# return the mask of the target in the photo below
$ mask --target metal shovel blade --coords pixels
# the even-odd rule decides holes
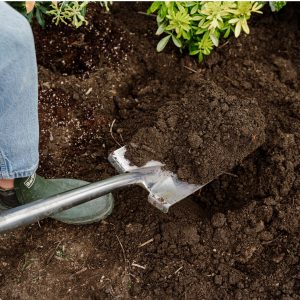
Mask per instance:
[[[168,212],[170,207],[203,187],[204,185],[189,184],[178,179],[177,175],[169,171],[163,169],[164,165],[160,162],[152,160],[140,168],[132,164],[129,160],[125,158],[126,146],[124,146],[116,150],[109,155],[109,160],[119,173],[132,172],[141,172],[141,185],[149,192],[148,201],[163,212]],[[147,172],[143,177],[143,171],[153,167],[153,172]]]

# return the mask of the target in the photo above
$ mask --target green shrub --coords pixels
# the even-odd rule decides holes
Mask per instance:
[[[198,56],[199,61],[203,60],[204,55],[209,55],[215,46],[217,47],[221,38],[227,38],[233,32],[235,37],[239,37],[242,32],[249,34],[250,30],[247,22],[250,18],[252,13],[257,13],[262,14],[261,9],[265,3],[261,2],[240,1],[230,2],[221,1],[217,2],[205,1],[193,1],[191,2],[153,2],[147,12],[150,14],[157,13],[157,20],[158,28],[155,35],[165,35],[157,45],[157,51],[160,52],[164,49],[170,40],[181,50],[188,49],[189,54]],[[277,4],[272,3],[274,10],[278,11],[285,3],[283,1]]]

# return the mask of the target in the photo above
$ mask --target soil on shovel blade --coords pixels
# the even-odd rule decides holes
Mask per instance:
[[[102,222],[85,226],[67,225],[48,219],[0,236],[0,299],[237,299],[299,299],[300,291],[300,165],[300,100],[299,81],[300,59],[299,4],[289,3],[279,14],[273,14],[266,8],[263,15],[250,20],[251,33],[225,42],[200,64],[190,57],[181,54],[170,43],[163,53],[156,53],[155,48],[159,38],[155,38],[156,18],[139,13],[146,11],[148,4],[134,3],[114,3],[110,13],[105,13],[97,3],[90,5],[87,13],[88,25],[77,30],[64,26],[57,27],[49,22],[44,29],[33,24],[39,70],[40,159],[39,174],[50,178],[69,177],[92,181],[100,180],[117,174],[107,160],[110,151],[129,144],[134,162],[141,165],[147,158],[163,160],[166,166],[190,182],[207,181],[216,178],[201,190],[172,207],[168,214],[163,214],[147,202],[147,194],[141,187],[133,187],[114,192],[115,208],[113,214]]]
[[[180,179],[189,183],[206,184],[230,169],[264,143],[264,130],[265,126],[264,117],[256,101],[249,99],[239,99],[235,96],[230,97],[213,83],[203,80],[196,75],[187,82],[182,84],[182,88],[173,100],[168,101],[157,113],[157,120],[154,127],[141,128],[134,136],[129,145],[126,155],[130,162],[138,166],[143,166],[150,160],[155,160],[166,164],[166,169],[170,170],[177,174]]]

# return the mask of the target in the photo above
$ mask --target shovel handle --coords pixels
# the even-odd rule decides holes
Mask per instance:
[[[27,225],[48,217],[54,214],[105,195],[117,189],[135,184],[139,184],[141,181],[141,174],[133,172],[131,173],[126,173],[109,178],[102,181],[93,183],[59,194],[50,197],[45,199],[41,199],[18,207],[6,210],[0,213],[0,233],[8,232],[19,227]]]

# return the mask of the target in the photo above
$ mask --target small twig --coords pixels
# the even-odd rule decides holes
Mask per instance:
[[[197,73],[199,72],[189,67],[184,65],[183,67],[192,72]]]
[[[65,155],[61,164],[61,166],[63,166],[66,160],[66,156]]]
[[[81,287],[86,285],[88,280],[89,280],[96,277],[101,276],[101,280],[102,280],[104,279],[104,275],[101,274],[103,273],[97,273],[95,274],[94,274],[86,278],[85,277],[85,282],[79,286],[81,286]],[[109,279],[107,279],[105,280],[109,281]]]
[[[183,267],[182,265],[181,267],[177,269],[174,273],[174,275],[178,273]]]
[[[50,263],[54,256],[56,252],[56,251],[62,242],[61,240],[60,242],[58,242],[56,246],[53,250],[48,257],[46,261],[46,265],[48,265]]]
[[[147,267],[134,263],[132,263],[132,266],[140,268],[145,270],[146,268]]]
[[[71,278],[75,277],[75,276],[80,274],[86,271],[87,269],[87,267],[85,267],[80,270],[72,274],[70,277]]]
[[[110,132],[111,136],[116,143],[121,147],[122,147],[120,143],[117,141],[113,135],[113,127],[115,123],[116,119],[114,119],[110,127]]]
[[[125,271],[127,274],[127,263],[128,261],[126,255],[125,250],[117,234],[115,234],[117,239],[119,243],[123,253],[123,257],[125,266]]]
[[[91,93],[93,88],[91,87],[90,87],[85,94],[88,95]]]
[[[232,79],[225,75],[222,76],[224,77],[232,83],[233,82]]]
[[[154,14],[150,14],[140,11],[138,11],[138,15],[139,14],[152,17],[156,17],[156,15]]]
[[[218,49],[219,49],[225,46],[229,43],[229,41],[228,39],[225,43],[218,47]]]
[[[238,175],[232,173],[226,172],[221,173],[224,174],[235,177],[236,177],[237,179]]]
[[[135,279],[138,284],[140,281],[138,277],[131,273],[128,273],[128,275]]]
[[[152,238],[147,241],[143,243],[138,246],[140,248],[154,241],[154,238]]]

